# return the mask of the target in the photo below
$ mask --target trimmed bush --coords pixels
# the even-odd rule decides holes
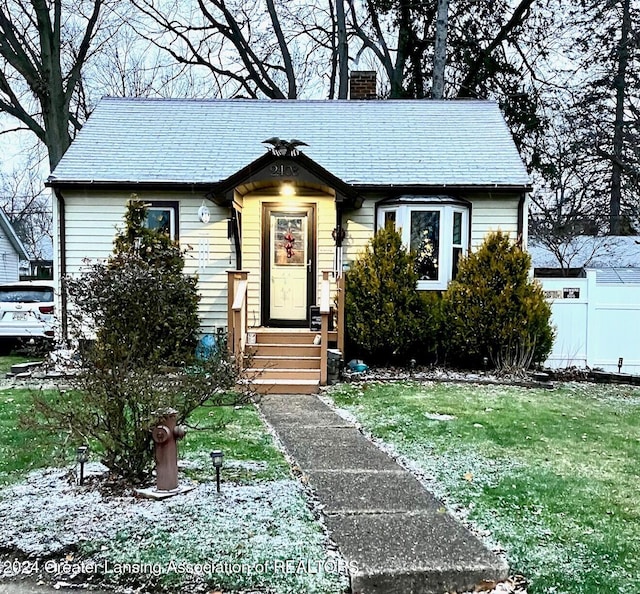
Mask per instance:
[[[530,256],[508,238],[507,234],[497,232],[488,235],[480,249],[461,259],[458,275],[443,296],[444,348],[449,360],[470,367],[482,365],[483,358],[487,357],[493,366],[503,371],[513,371],[529,368],[532,364],[544,361],[552,348],[554,333],[550,323],[551,310],[543,295],[540,285],[529,277]]]
[[[362,357],[373,363],[407,362],[411,358],[425,360],[436,348],[439,304],[437,296],[416,291],[418,276],[415,270],[415,257],[403,246],[401,236],[392,226],[378,231],[370,241],[367,248],[354,263],[346,278],[346,292],[345,299],[347,335],[354,355]]]
[[[38,413],[29,420],[32,424],[59,434],[64,429],[79,443],[98,442],[103,461],[115,475],[136,483],[146,481],[153,467],[153,444],[149,430],[159,410],[170,408],[177,410],[178,422],[184,422],[191,412],[206,402],[210,405],[230,405],[246,401],[249,394],[230,391],[237,386],[238,370],[223,343],[204,361],[196,360],[195,351],[199,332],[197,278],[183,274],[184,260],[179,245],[162,233],[145,228],[146,206],[135,199],[128,204],[125,230],[116,238],[114,253],[106,262],[96,264],[80,277],[67,279],[70,327],[79,341],[95,336],[90,347],[81,349],[82,367],[69,382],[74,389],[53,400],[34,395],[34,409]]]
[[[128,205],[125,217],[126,228],[116,237],[114,252],[106,263],[93,264],[81,277],[65,279],[69,296],[71,328],[83,333],[88,326],[96,330],[96,345],[103,363],[132,366],[181,366],[193,360],[199,333],[197,278],[183,274],[184,258],[180,246],[165,234],[145,227],[146,206],[134,197]]]

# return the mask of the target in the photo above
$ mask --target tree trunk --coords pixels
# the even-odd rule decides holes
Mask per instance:
[[[446,62],[447,36],[449,0],[438,0],[437,14],[436,19],[436,30],[434,56],[432,95],[432,99],[443,99],[444,95],[444,78]]]
[[[348,66],[348,45],[345,16],[344,0],[336,0],[336,7],[337,31],[338,74],[338,99],[347,99],[348,95],[349,67]]]
[[[624,113],[626,93],[626,72],[629,59],[629,35],[631,27],[630,8],[630,0],[623,0],[622,26],[620,40],[617,49],[617,71],[614,81],[614,86],[616,94],[615,120],[614,125],[612,170],[610,204],[610,235],[619,235],[622,229],[621,216],[622,181],[624,145]]]

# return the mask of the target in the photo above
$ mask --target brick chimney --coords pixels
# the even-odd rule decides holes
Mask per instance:
[[[377,98],[376,89],[376,71],[352,71],[350,75],[350,100],[368,100]]]

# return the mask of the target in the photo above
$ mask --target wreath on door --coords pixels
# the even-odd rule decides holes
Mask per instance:
[[[294,252],[293,248],[295,241],[294,237],[290,230],[284,234],[284,238],[285,242],[284,247],[288,259],[292,258],[295,252]]]

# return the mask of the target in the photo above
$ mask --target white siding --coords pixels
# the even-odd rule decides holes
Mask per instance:
[[[235,252],[232,241],[227,238],[227,221],[230,209],[219,207],[207,201],[212,217],[207,225],[198,220],[198,210],[203,200],[202,195],[170,192],[139,192],[139,199],[177,201],[179,205],[179,237],[181,245],[187,249],[185,272],[198,275],[199,281],[201,322],[204,330],[210,332],[216,327],[227,325],[227,270],[235,268]],[[126,204],[131,196],[130,192],[86,191],[65,192],[67,273],[78,274],[86,264],[108,257],[113,248],[113,241],[117,230],[122,228]],[[242,239],[243,269],[249,271],[248,301],[249,305],[249,325],[258,326],[261,322],[261,229],[262,205],[266,202],[279,202],[276,197],[256,194],[244,197],[242,211]],[[477,247],[487,232],[500,229],[516,238],[518,197],[506,198],[486,195],[473,199],[471,227],[472,246]],[[319,292],[323,270],[333,270],[335,253],[332,231],[335,226],[335,202],[332,196],[301,196],[296,201],[316,204],[317,226],[316,230],[317,286]],[[365,248],[375,229],[375,202],[367,199],[361,208],[344,214],[345,237],[343,259],[347,264],[355,260]],[[54,243],[57,257],[59,242],[59,234]],[[57,199],[53,208],[57,210]]]
[[[506,233],[514,240],[518,237],[518,210],[519,196],[510,197],[485,195],[472,198],[471,239],[471,248],[475,249],[482,243],[486,235],[490,232],[499,230]]]
[[[375,201],[371,200],[365,200],[361,208],[347,213],[343,216],[346,235],[343,244],[343,259],[345,264],[349,264],[358,258],[359,254],[365,250],[368,242],[375,232]]]
[[[19,278],[19,257],[10,241],[6,236],[4,231],[0,231],[0,283],[4,283],[17,281]]]
[[[186,249],[185,273],[197,274],[199,281],[201,325],[205,331],[211,331],[214,327],[227,325],[227,270],[235,267],[235,259],[230,242],[227,238],[227,226],[228,210],[206,202],[212,217],[208,224],[201,223],[198,218],[198,210],[202,203],[202,196],[176,193],[140,192],[137,196],[142,200],[160,200],[177,201],[179,205],[179,238],[181,246]],[[128,192],[65,192],[67,274],[77,274],[89,263],[94,263],[109,256],[113,248],[113,242],[116,232],[124,226],[123,219],[127,202],[132,194]]]

